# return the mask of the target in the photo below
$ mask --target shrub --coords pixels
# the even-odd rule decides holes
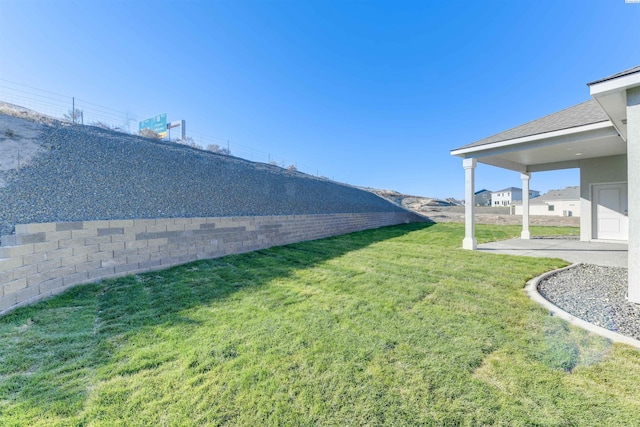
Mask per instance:
[[[118,129],[114,127],[105,122],[101,121],[97,121],[93,122],[89,125],[109,130],[116,129]]]
[[[210,151],[219,154],[226,155],[230,155],[231,153],[229,149],[220,147],[218,144],[211,144],[206,147],[206,151]]]
[[[143,129],[139,131],[139,135],[140,135],[144,137],[155,139],[161,139],[160,135],[156,132],[151,129]]]
[[[63,118],[66,120],[70,121],[75,124],[79,122],[83,124],[83,110],[77,109],[77,108],[73,110],[69,110],[67,113],[63,114]]]

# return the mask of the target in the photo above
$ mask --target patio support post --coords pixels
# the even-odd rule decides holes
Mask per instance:
[[[640,165],[640,86],[627,90],[627,141],[628,207],[629,234],[628,243],[628,300],[640,304],[640,169],[637,165]]]
[[[529,222],[529,189],[530,173],[521,173],[522,187],[522,197],[523,207],[522,226],[521,239],[530,239]]]
[[[463,249],[474,250],[477,248],[477,242],[475,238],[474,221],[474,172],[477,162],[475,158],[465,158],[463,161],[463,167],[465,171],[465,237],[463,241]]]

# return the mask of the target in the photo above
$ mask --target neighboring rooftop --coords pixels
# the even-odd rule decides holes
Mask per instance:
[[[521,193],[522,189],[521,188],[513,187],[510,187],[503,189],[492,192],[492,193],[509,192],[520,191]],[[530,189],[530,192],[538,193],[538,191],[536,190]]]
[[[550,190],[545,194],[539,197],[541,200],[545,200],[549,201],[554,200],[580,200],[580,186],[569,186],[563,189]]]
[[[596,123],[605,122],[609,120],[606,114],[595,100],[592,99],[579,104],[510,129],[456,149],[457,150],[474,147],[530,136],[588,125]]]
[[[550,190],[545,194],[535,198],[531,199],[530,203],[535,204],[544,204],[548,202],[564,200],[567,201],[580,199],[580,186],[568,186],[567,188],[561,189]],[[514,204],[518,205],[522,203],[521,201],[514,203]]]

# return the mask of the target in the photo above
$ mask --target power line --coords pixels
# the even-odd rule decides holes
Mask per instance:
[[[88,101],[76,98],[74,103],[74,97],[16,82],[0,78],[0,82],[4,82],[21,88],[12,87],[5,84],[0,84],[0,98],[7,100],[11,99],[14,104],[33,109],[42,113],[46,110],[50,114],[62,118],[68,115],[74,108],[83,112],[83,123],[88,124],[102,122],[114,128],[121,130],[123,125],[128,128],[131,121],[141,121],[136,115],[130,112],[125,112]],[[236,157],[244,157],[252,161],[259,159],[265,162],[286,165],[285,159],[268,152],[236,142],[232,142],[228,139],[199,133],[189,132],[192,140],[205,146],[214,144],[227,149]],[[290,165],[295,165],[296,169],[302,168],[311,170],[315,169],[298,163],[294,162]],[[320,175],[320,171],[316,169],[316,175]],[[24,90],[23,88],[31,89],[31,91]],[[56,98],[47,95],[54,95]]]
[[[0,78],[0,81],[5,81],[5,82],[25,87],[43,92],[54,94],[59,96],[71,98],[71,97],[47,90],[42,89],[23,84]]]

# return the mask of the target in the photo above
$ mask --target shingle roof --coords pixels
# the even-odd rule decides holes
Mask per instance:
[[[493,192],[491,190],[483,189],[478,191],[477,191],[473,194],[476,195],[480,194],[484,192],[489,192],[489,193]]]
[[[553,190],[549,190],[546,194],[542,195],[539,199],[548,201],[555,200],[580,200],[580,186],[569,186],[563,189]]]
[[[492,193],[509,192],[522,191],[522,189],[517,187],[510,187],[501,190],[490,192]],[[540,193],[536,190],[530,189],[529,191],[536,193]]]
[[[588,86],[606,81],[611,80],[628,75],[636,73],[640,73],[640,66],[637,66],[620,72],[610,76],[594,81],[587,84]]]
[[[464,149],[524,137],[577,127],[607,121],[609,120],[606,114],[595,100],[591,99],[582,103],[532,121],[494,135],[459,148],[457,149]]]
[[[512,191],[510,192],[517,191],[522,191],[522,189],[520,188],[513,187],[509,187],[504,189],[492,192],[492,193],[507,192]]]
[[[580,200],[580,186],[569,186],[563,189],[554,190],[550,190],[543,195],[535,198],[530,199],[530,204],[546,204],[546,202],[556,201],[563,200]],[[521,200],[513,203],[517,205],[522,204]]]

